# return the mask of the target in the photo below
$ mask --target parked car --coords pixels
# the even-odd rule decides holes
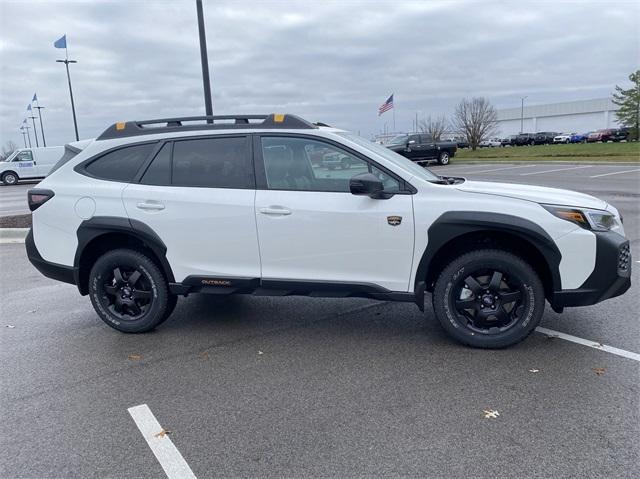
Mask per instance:
[[[417,163],[423,164],[435,161],[442,165],[447,165],[455,155],[457,150],[457,144],[453,142],[441,141],[435,141],[429,134],[412,134],[410,135],[399,135],[393,138],[386,146],[391,150]]]
[[[517,135],[516,136],[514,143],[517,146],[531,145],[532,146],[536,144],[535,141],[535,134],[529,133],[521,133]]]
[[[438,176],[389,149],[342,130],[313,124],[293,115],[238,115],[234,124],[220,122],[230,116],[190,118],[127,122],[112,125],[27,193],[33,224],[25,240],[28,259],[44,276],[77,285],[81,295],[88,295],[97,315],[110,327],[125,333],[149,332],[166,320],[175,308],[178,296],[194,293],[356,297],[415,303],[422,311],[429,291],[437,320],[452,337],[465,344],[483,348],[504,348],[525,339],[541,323],[546,299],[557,313],[566,307],[590,305],[622,294],[630,288],[631,255],[619,212],[607,202],[582,193],[536,186],[493,183]],[[352,159],[351,170],[329,171],[311,166],[308,146],[327,148]]]
[[[502,146],[502,140],[498,138],[493,138],[489,139],[483,140],[479,143],[479,147],[498,147]]]
[[[600,142],[598,141],[605,142],[611,140],[615,130],[611,129],[601,129],[596,131],[589,134],[587,138],[587,142]]]
[[[554,144],[558,144],[562,143],[563,144],[567,144],[571,142],[571,136],[576,134],[574,133],[563,133],[559,135],[558,135],[553,138],[553,142]]]
[[[628,139],[630,132],[630,128],[625,127],[614,129],[610,137],[610,140],[615,142],[624,141],[628,140]]]
[[[536,145],[547,144],[552,144],[554,140],[554,138],[559,134],[556,132],[537,132],[534,137],[534,142]]]
[[[505,147],[508,146],[515,146],[516,144],[516,139],[518,135],[510,135],[502,140],[501,142],[501,146]]]
[[[455,143],[458,148],[459,149],[464,148],[468,148],[470,147],[470,143],[463,137],[459,136],[455,136],[442,140],[445,141],[449,141]]]
[[[575,133],[571,135],[570,139],[570,143],[585,143],[589,133],[579,134]]]
[[[49,172],[62,156],[64,152],[64,147],[60,146],[54,147],[24,148],[15,150],[6,160],[0,163],[0,179],[4,185],[15,185],[21,180],[32,180],[46,177]]]

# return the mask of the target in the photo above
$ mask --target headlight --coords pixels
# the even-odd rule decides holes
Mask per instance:
[[[608,231],[617,225],[617,221],[616,216],[609,211],[579,208],[572,208],[553,205],[541,205],[553,215],[576,224],[583,228],[595,231]]]

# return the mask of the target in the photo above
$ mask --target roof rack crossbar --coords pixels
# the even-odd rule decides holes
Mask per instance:
[[[161,133],[200,130],[221,129],[234,129],[238,130],[254,128],[267,129],[317,129],[318,126],[295,115],[285,114],[272,114],[266,115],[248,114],[246,115],[216,115],[183,117],[121,122],[114,124],[105,130],[96,140],[103,140]],[[186,122],[206,122],[195,124],[183,124]],[[263,120],[259,122],[250,122],[250,120]],[[223,123],[219,120],[231,120]]]

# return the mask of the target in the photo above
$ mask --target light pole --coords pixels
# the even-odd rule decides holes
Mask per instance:
[[[524,111],[524,100],[528,97],[526,96],[522,97],[521,98],[521,125],[520,132],[522,135],[523,131],[523,127]]]
[[[79,137],[77,123],[75,108],[73,95],[71,82],[70,78],[69,65],[71,63],[76,63],[78,61],[65,59],[66,60],[56,60],[56,62],[64,63],[66,67],[66,74],[67,72],[69,90],[71,103],[74,126],[76,141],[79,141]]]
[[[27,111],[31,113],[31,116],[27,117],[32,119],[33,127],[34,131],[34,135],[36,143],[36,147],[39,147],[38,137],[37,132],[37,130],[35,122],[35,118],[36,118],[33,114],[32,106],[30,103],[27,108]]]
[[[213,109],[211,93],[210,80],[206,42],[206,37],[203,14],[203,9],[202,0],[196,0],[199,37],[203,82],[205,106],[205,111],[207,116],[213,115]],[[212,123],[212,120],[207,120],[208,123]]]

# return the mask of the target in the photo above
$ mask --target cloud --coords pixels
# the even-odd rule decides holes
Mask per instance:
[[[408,129],[415,115],[450,113],[462,96],[485,95],[498,107],[512,107],[521,95],[528,95],[531,104],[608,96],[616,83],[624,83],[628,74],[638,67],[640,6],[635,2],[566,2],[384,1],[242,1],[205,1],[206,30],[216,113],[288,111],[369,135],[393,123],[391,112],[378,119],[376,109],[392,91],[396,95],[396,129]],[[23,144],[18,129],[34,90],[46,108],[43,114],[48,144],[61,144],[74,139],[64,65],[55,62],[65,51],[53,48],[52,42],[66,32],[71,56],[78,64],[70,66],[81,137],[93,137],[117,120],[202,114],[204,109],[194,0],[178,1],[32,2],[0,2],[0,144],[8,140]]]

